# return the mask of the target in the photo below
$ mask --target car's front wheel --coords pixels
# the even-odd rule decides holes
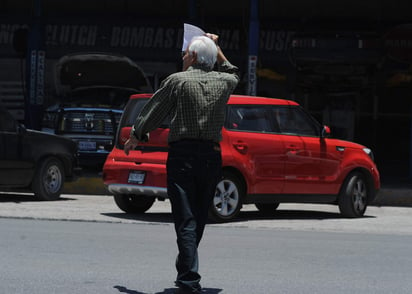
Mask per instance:
[[[55,200],[59,198],[63,187],[65,177],[63,165],[58,159],[53,157],[49,157],[41,161],[35,173],[32,184],[32,188],[34,193],[36,197],[42,200]]]
[[[209,211],[209,217],[214,221],[219,222],[223,222],[231,220],[235,218],[239,214],[242,204],[242,199],[244,194],[244,190],[240,180],[233,174],[229,172],[223,172],[223,177],[218,183],[216,188],[215,195],[213,199],[213,203]]]
[[[367,183],[365,177],[362,173],[358,172],[352,172],[346,179],[341,189],[338,202],[340,211],[343,216],[352,218],[359,217],[363,216],[366,210],[369,193]]]
[[[122,210],[127,213],[134,213],[136,214],[145,212],[151,208],[156,198],[152,197],[145,196],[139,195],[133,195],[117,194],[115,195],[114,196],[114,200],[117,206]]]

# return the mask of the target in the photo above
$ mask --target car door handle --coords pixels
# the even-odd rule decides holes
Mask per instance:
[[[239,142],[233,143],[234,148],[240,153],[242,154],[246,154],[248,150],[248,145],[245,143],[241,141],[237,141]]]

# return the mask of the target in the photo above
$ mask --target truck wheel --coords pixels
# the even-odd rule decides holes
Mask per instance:
[[[55,200],[59,198],[63,187],[65,178],[64,169],[62,164],[57,158],[53,157],[49,157],[41,161],[35,173],[32,184],[32,189],[36,197],[41,200]]]

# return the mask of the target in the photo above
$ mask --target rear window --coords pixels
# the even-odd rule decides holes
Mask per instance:
[[[130,100],[129,100],[124,110],[121,121],[120,123],[122,127],[132,126],[134,123],[138,115],[141,111],[149,99],[132,99]]]
[[[120,123],[121,127],[126,127],[131,126],[134,124],[137,117],[143,108],[146,103],[148,102],[149,98],[140,98],[138,99],[131,99],[127,104],[124,110],[122,118]],[[160,127],[163,128],[168,128],[170,124],[170,117],[167,117]]]

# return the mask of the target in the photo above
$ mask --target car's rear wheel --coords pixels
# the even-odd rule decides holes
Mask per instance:
[[[366,210],[369,193],[367,183],[365,177],[362,173],[358,172],[353,172],[346,178],[340,192],[339,199],[338,203],[340,211],[343,216],[352,218],[359,217],[363,216]]]
[[[278,207],[279,205],[279,203],[275,203],[277,202],[273,203],[255,203],[256,208],[263,214],[266,215],[270,215],[274,213]]]
[[[222,222],[229,221],[235,218],[239,213],[242,205],[242,201],[244,194],[244,190],[243,186],[238,178],[233,174],[229,172],[224,171],[222,178],[217,185],[214,198],[213,199],[213,203],[209,211],[209,217],[214,221],[218,222]]]
[[[65,175],[63,165],[57,158],[53,157],[49,157],[41,161],[35,173],[32,184],[32,188],[35,195],[38,199],[43,200],[55,200],[59,198],[64,184]]]
[[[152,206],[156,198],[152,197],[145,196],[139,195],[126,195],[122,194],[118,195],[119,194],[115,195],[114,196],[114,200],[117,206],[122,210],[127,213],[143,213],[150,209]]]

